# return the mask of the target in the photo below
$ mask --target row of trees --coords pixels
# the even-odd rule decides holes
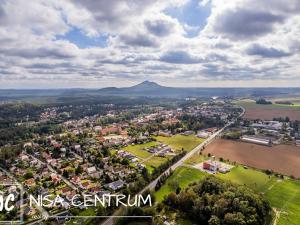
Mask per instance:
[[[159,178],[155,187],[155,191],[159,190],[164,183],[165,183],[169,176],[170,177],[173,173],[173,172],[170,168],[169,172],[162,174],[163,175]]]
[[[256,104],[272,104],[272,102],[270,101],[268,101],[262,98],[261,98],[257,100],[256,99]]]
[[[175,156],[170,160],[169,160],[162,164],[158,167],[156,167],[152,173],[152,177],[155,178],[159,176],[159,175],[165,171],[172,165],[176,162],[180,160],[186,153],[187,152],[183,150],[182,152]]]

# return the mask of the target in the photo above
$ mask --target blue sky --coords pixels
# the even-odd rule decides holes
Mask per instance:
[[[190,0],[185,4],[181,7],[173,7],[167,8],[164,12],[168,15],[172,17],[177,19],[180,23],[185,24],[189,26],[193,27],[196,29],[190,31],[186,31],[188,32],[187,36],[190,37],[194,37],[198,35],[199,31],[200,31],[204,28],[207,23],[207,18],[209,17],[211,10],[211,5],[209,4],[204,5],[199,4],[199,1],[195,0]]]
[[[69,31],[65,34],[61,35],[57,35],[56,38],[58,40],[67,40],[76,45],[80,48],[96,47],[100,47],[102,48],[107,47],[107,42],[108,36],[104,34],[96,37],[90,37],[88,36],[79,29],[75,27],[72,27],[70,31]]]
[[[18,0],[2,0],[0,4],[0,88],[97,88],[111,86],[129,86],[145,80],[151,80],[167,86],[208,87],[230,87],[299,86],[300,82],[299,64],[300,36],[300,2],[296,0],[273,0],[271,5],[269,0],[156,0],[103,0],[99,1],[89,0],[77,0],[67,1],[45,0],[28,1]]]

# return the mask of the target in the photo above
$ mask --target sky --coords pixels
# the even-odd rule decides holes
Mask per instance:
[[[154,81],[162,85],[182,87],[285,87],[300,86],[300,0],[294,0],[160,0],[29,0],[0,0],[0,88],[22,88],[26,89],[47,88],[97,88],[113,86],[120,87],[133,85],[146,80]]]

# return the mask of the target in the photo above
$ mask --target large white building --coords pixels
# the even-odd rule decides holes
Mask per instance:
[[[258,144],[262,145],[271,146],[272,143],[270,139],[260,138],[252,136],[245,136],[247,135],[241,137],[241,139],[242,141],[251,143]]]
[[[282,129],[283,123],[278,121],[265,121],[262,123],[253,123],[251,126],[251,127],[260,129],[275,130],[280,130]]]

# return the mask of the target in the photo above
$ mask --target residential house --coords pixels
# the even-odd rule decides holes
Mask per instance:
[[[119,180],[108,184],[107,187],[112,190],[115,191],[116,191],[122,188],[123,186],[124,188],[125,182],[121,180]]]

